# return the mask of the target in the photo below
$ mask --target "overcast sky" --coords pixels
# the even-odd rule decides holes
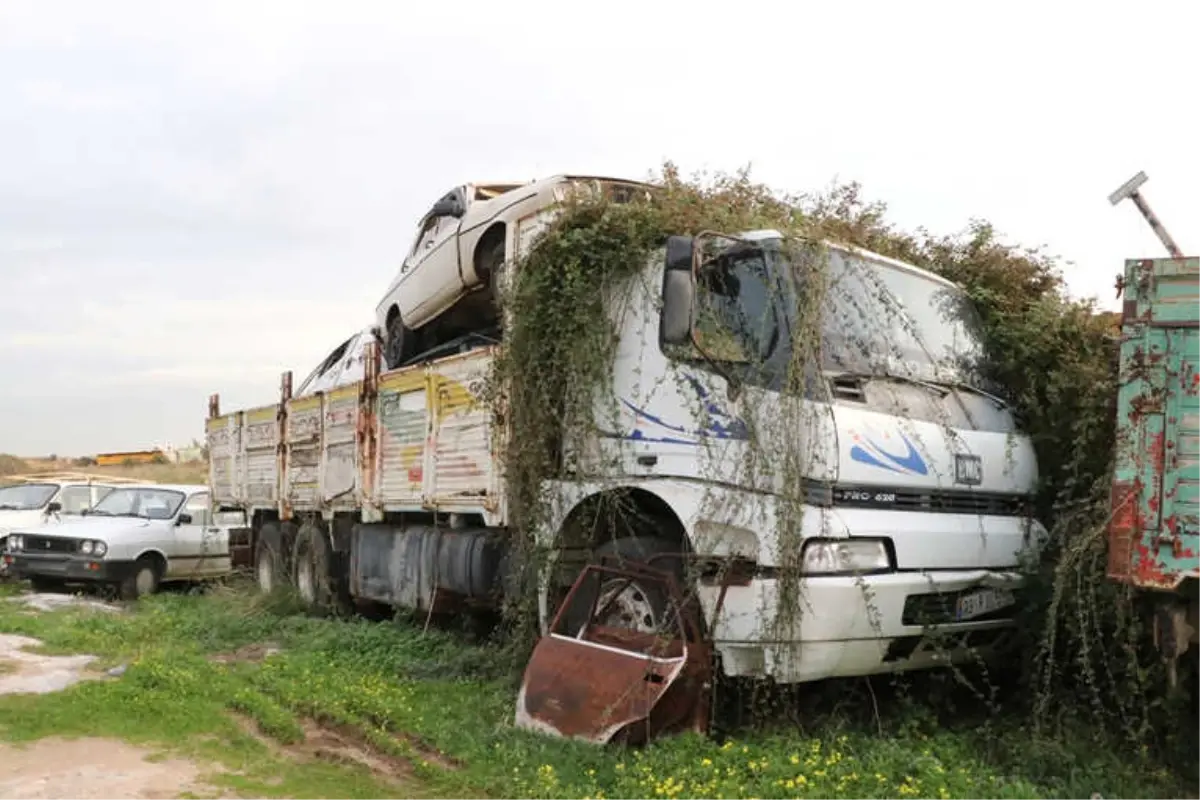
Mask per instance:
[[[141,448],[200,436],[208,394],[219,390],[226,408],[272,402],[282,369],[306,372],[344,337],[371,321],[374,304],[392,279],[420,214],[449,187],[470,180],[528,180],[570,170],[643,178],[667,157],[685,169],[733,170],[749,162],[756,178],[784,190],[818,189],[834,179],[861,181],[869,197],[886,201],[899,224],[951,233],[976,216],[989,219],[1014,242],[1046,246],[1066,259],[1071,290],[1116,309],[1111,284],[1125,257],[1161,255],[1161,247],[1131,205],[1110,208],[1106,196],[1139,169],[1150,174],[1146,195],[1185,251],[1200,253],[1200,163],[1194,46],[1200,3],[1173,3],[727,3],[716,9],[684,2],[324,2],[77,2],[0,0],[0,451],[30,456]]]

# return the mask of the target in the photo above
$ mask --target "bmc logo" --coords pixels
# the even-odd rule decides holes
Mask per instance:
[[[955,458],[955,483],[974,486],[982,483],[982,464],[980,456],[957,454]]]

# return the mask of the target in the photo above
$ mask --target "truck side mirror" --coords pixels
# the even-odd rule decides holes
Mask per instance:
[[[680,345],[690,342],[693,322],[695,286],[692,270],[694,240],[690,236],[671,236],[667,239],[662,295],[662,308],[660,320],[660,343],[664,345]]]

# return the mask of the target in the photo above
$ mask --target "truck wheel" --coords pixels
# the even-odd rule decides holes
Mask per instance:
[[[674,605],[665,587],[658,583],[631,581],[607,576],[599,585],[596,606],[598,611],[608,603],[608,609],[601,617],[603,624],[648,633],[677,631]],[[679,542],[661,538],[639,537],[614,540],[595,550],[593,562],[619,566],[624,562],[644,562],[657,554],[678,554],[681,548]],[[597,587],[593,584],[581,586],[566,620],[567,635],[575,635],[584,623]],[[673,574],[682,592],[686,591],[683,559],[666,557],[654,560],[653,568]],[[699,620],[693,605],[685,599],[685,606],[678,612],[688,614],[694,624]]]
[[[268,522],[263,525],[259,532],[255,553],[255,572],[260,592],[267,595],[283,584],[286,579],[286,570],[281,557],[282,532],[278,523]]]
[[[275,549],[264,539],[259,538],[255,554],[255,571],[260,593],[269,594],[278,586],[279,562]]]
[[[142,596],[149,595],[157,591],[161,576],[161,567],[153,557],[144,556],[138,559],[131,574],[120,583],[119,594],[122,600],[135,600]]]
[[[331,549],[327,537],[321,529],[310,523],[305,523],[300,528],[296,537],[292,560],[294,567],[295,585],[303,601],[313,610],[322,612],[332,608],[334,597],[330,573]]]

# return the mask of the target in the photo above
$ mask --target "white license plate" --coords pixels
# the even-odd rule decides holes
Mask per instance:
[[[960,621],[968,620],[1014,604],[1015,598],[1012,591],[1003,589],[985,588],[961,596],[957,601],[956,614],[956,619]]]

